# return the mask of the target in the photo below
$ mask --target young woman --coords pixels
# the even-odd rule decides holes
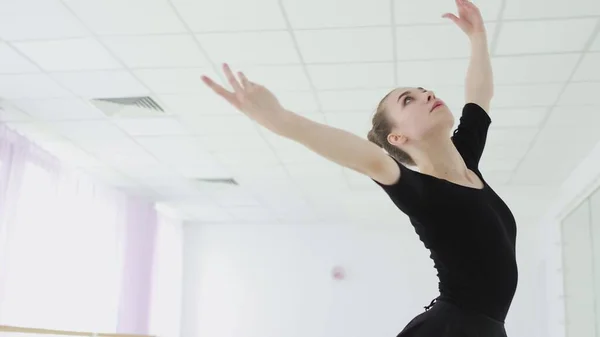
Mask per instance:
[[[492,71],[485,28],[478,8],[467,0],[456,0],[459,15],[443,14],[466,33],[471,43],[471,58],[466,77],[466,101],[458,127],[451,136],[454,119],[447,106],[431,91],[421,88],[399,88],[392,91],[382,99],[373,118],[373,126],[368,135],[370,142],[345,131],[317,123],[284,109],[273,94],[261,85],[251,82],[240,72],[237,80],[228,66],[224,64],[224,72],[234,91],[230,92],[205,76],[202,80],[218,94],[255,121],[273,132],[298,142],[327,159],[371,177],[390,197],[400,210],[407,214],[421,240],[429,250],[438,273],[440,295],[404,328],[399,336],[457,337],[462,336],[506,336],[504,321],[516,290],[518,274],[515,253],[516,227],[515,220],[508,207],[485,181],[478,167],[491,121],[488,114],[493,92]],[[410,170],[407,166],[416,166],[418,170]]]

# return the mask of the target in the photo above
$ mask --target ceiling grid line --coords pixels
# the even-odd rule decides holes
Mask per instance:
[[[398,87],[398,61],[397,38],[396,22],[395,7],[395,0],[390,0],[390,8],[391,26],[392,46],[393,60],[394,64],[393,65],[394,87]]]
[[[198,39],[196,35],[189,26],[185,20],[184,20],[176,6],[173,4],[172,0],[166,0],[168,4],[187,31],[192,37],[196,45],[199,49],[202,54],[210,64],[212,68],[222,81],[225,83],[225,79],[223,76],[221,67],[216,64],[210,57],[210,56],[206,51]],[[200,78],[199,81],[200,83]]]
[[[196,35],[192,30],[187,23],[182,17],[179,11],[173,3],[172,0],[167,0],[169,5],[175,13],[179,20],[183,24],[187,31],[191,33],[196,44],[200,49],[204,56],[210,63],[213,69],[218,75],[222,82],[223,83],[227,83],[227,82],[220,67],[216,65],[214,61],[210,57],[210,56],[202,46]],[[259,126],[255,121],[252,124],[260,136],[265,142],[277,159],[279,164],[286,173],[291,180],[291,175],[285,167],[285,166],[279,157],[275,148],[268,141],[264,136],[260,130],[263,126]],[[262,199],[258,197],[255,193],[251,193],[259,204],[266,208],[271,208],[264,204]],[[228,209],[227,207],[222,207],[233,220],[235,217]],[[257,32],[280,31],[282,30],[257,30]],[[218,160],[211,151],[210,153],[218,162]],[[248,32],[251,30],[245,30],[241,32]]]
[[[501,3],[500,8],[496,22],[497,22],[497,26],[493,36],[492,39],[490,49],[490,54],[493,58],[495,56],[497,47],[499,40],[500,35],[502,30],[503,24],[504,13],[506,9],[507,4],[507,0],[501,0]]]
[[[513,171],[508,181],[509,184],[511,184],[520,168],[535,145],[552,112],[557,106],[562,96],[572,82],[572,80],[587,54],[598,36],[600,36],[600,19],[598,19],[595,27],[588,39],[570,75],[564,84],[552,105],[548,107],[548,110],[539,125],[537,131],[529,145],[525,153],[519,161]]]
[[[559,51],[555,52],[516,53],[510,54],[493,55],[493,59],[516,58],[521,58],[541,56],[564,55],[579,55],[583,52],[569,51]],[[304,64],[308,66],[352,65],[381,64],[392,64],[391,61],[338,61],[334,62],[309,62]],[[468,57],[446,57],[442,58],[431,58],[405,59],[396,60],[398,64],[412,63],[417,62],[432,62],[462,60],[468,60]],[[168,70],[191,69],[201,69],[204,67],[194,66],[170,66],[148,67],[147,66],[137,67],[127,67],[134,70]],[[12,45],[15,42],[4,42],[29,61],[31,59],[24,55]],[[72,74],[79,73],[83,70],[61,70],[60,74]],[[276,66],[296,66],[301,65],[300,63],[281,63]],[[253,63],[252,66],[271,66],[274,64],[268,63]],[[30,72],[16,72],[9,75],[29,74],[33,74]],[[595,54],[600,53],[600,51],[588,51],[583,54]],[[343,90],[345,89],[319,89],[322,91]],[[302,92],[306,90],[289,90],[293,92]],[[189,34],[178,36],[190,36]],[[519,84],[510,84],[514,86]],[[100,70],[91,70],[94,71],[102,71]]]
[[[277,0],[287,28],[286,32],[288,32],[292,40],[292,42],[297,54],[304,73],[307,78],[309,84],[310,90],[314,98],[317,105],[318,110],[324,117],[327,122],[326,117],[323,112],[322,105],[320,101],[319,96],[309,71],[308,70],[303,54],[301,50],[292,26],[286,11],[282,0]]]
[[[502,21],[506,23],[521,22],[539,22],[556,21],[600,18],[600,15],[574,15],[572,16],[549,17],[533,18],[504,18]],[[374,24],[372,25],[342,26],[333,26],[314,28],[295,28],[294,31],[310,31],[333,30],[351,30],[365,28],[388,28],[390,25],[380,24]],[[219,34],[246,33],[277,32],[285,32],[285,29],[255,29],[233,30],[223,30],[225,31],[216,30],[208,32],[198,32],[188,29],[190,35]],[[162,33],[157,33],[102,34],[101,37],[136,37],[159,36],[165,36],[188,35],[183,33]],[[446,26],[446,22],[424,22],[420,23],[396,23],[394,27],[425,27]],[[48,39],[25,38],[27,39],[15,39],[9,41],[14,43],[25,42],[34,42],[47,41]],[[78,37],[63,37],[51,39],[56,41],[67,40]],[[500,22],[496,20],[486,20],[485,24],[494,24]],[[185,25],[185,21],[180,19]]]
[[[84,154],[101,162],[125,178],[127,178],[141,186],[144,186],[144,184],[126,173],[110,164],[105,163],[92,153],[76,144],[62,135],[52,132],[53,136],[57,138],[58,140],[66,143],[72,145]],[[39,64],[23,53],[10,42],[5,42],[13,51],[35,66],[40,72],[40,73],[45,75],[54,83],[61,88],[79,98],[73,91],[48,74]],[[34,120],[36,124],[45,124],[46,122],[35,117],[17,107],[13,103],[12,107]],[[148,188],[155,193],[157,193],[154,189]],[[60,2],[66,7],[62,1]]]
[[[126,71],[141,85],[146,89],[151,96],[158,98],[151,88],[147,86],[145,82],[140,79],[121,59],[121,58],[114,54],[112,50],[108,48],[102,39],[62,0],[58,0],[75,18],[87,31],[107,52],[112,57],[120,64],[122,68]],[[120,130],[121,130],[125,137],[137,145],[141,150],[152,158],[158,163],[164,163],[157,156],[152,153],[145,147],[140,144],[136,138],[127,132],[110,118],[108,118],[109,123]],[[182,174],[175,169],[172,165],[164,164],[177,177],[185,178]],[[135,179],[131,180],[137,181],[139,185],[151,190],[158,195],[159,195],[158,191],[154,188],[150,187],[146,184]],[[111,167],[128,178],[130,175],[124,173],[122,170],[114,168],[111,164]],[[70,90],[76,97],[81,97]],[[173,118],[179,121],[177,117]]]
[[[208,53],[204,48],[196,35],[185,20],[184,20],[176,6],[173,4],[172,0],[166,0],[168,4],[171,8],[179,20],[192,37],[195,44],[199,49],[202,54],[210,64],[212,69],[219,77],[222,83],[227,83],[226,79],[220,66],[216,64],[215,60],[212,59]],[[227,209],[229,208],[217,202],[215,202],[219,207],[223,209],[225,213],[233,219],[236,217]],[[223,163],[216,157],[212,151],[207,151],[213,156],[214,160],[224,167]],[[201,81],[201,79],[198,79],[199,85],[205,85]],[[255,195],[253,195],[257,200],[260,204],[260,199]],[[190,67],[184,67],[188,69]]]

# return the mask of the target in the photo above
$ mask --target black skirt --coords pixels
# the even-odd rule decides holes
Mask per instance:
[[[501,337],[507,337],[503,322],[498,321],[479,313],[469,312],[463,310],[452,303],[442,300],[438,300],[424,312],[413,319],[397,337]]]

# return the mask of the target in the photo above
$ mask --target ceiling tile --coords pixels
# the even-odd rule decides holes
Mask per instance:
[[[470,47],[469,40],[459,28],[448,25],[440,25],[438,26],[421,26],[399,27],[396,30],[396,34],[397,56],[398,60],[446,59],[450,58],[469,57],[470,53]],[[494,36],[496,24],[487,24],[487,28],[488,36]]]
[[[521,144],[511,141],[502,142],[502,140],[499,140],[487,145],[486,146],[484,157],[487,159],[500,160],[505,160],[520,159],[527,153],[528,149],[528,144]]]
[[[218,205],[226,207],[235,206],[260,206],[261,204],[260,200],[247,189],[245,189],[242,187],[238,187],[234,189],[229,189],[221,191],[216,191],[210,195]]]
[[[575,128],[560,126],[549,126],[543,129],[536,141],[533,147],[519,168],[511,182],[517,184],[557,184],[563,182],[577,165],[586,157],[600,139],[600,137],[596,129],[595,125],[591,124],[583,128],[581,125]],[[565,139],[570,140],[565,143]]]
[[[338,128],[342,129],[355,134],[361,137],[366,139],[367,134],[371,128],[371,121],[373,113],[365,110],[365,112],[355,112],[333,113],[326,113],[326,118],[329,125]]]
[[[196,36],[212,61],[216,64],[228,63],[238,65],[295,64],[300,63],[300,61],[291,36],[288,32],[279,31],[277,32],[250,32],[207,34],[197,34]]]
[[[116,125],[129,134],[133,136],[158,136],[181,135],[186,135],[188,131],[177,119],[170,117],[158,118],[116,118],[112,120]]]
[[[324,112],[355,111],[364,111],[368,115],[374,112],[379,102],[390,91],[389,87],[385,89],[375,89],[353,90],[320,91],[318,93],[321,104]]]
[[[156,165],[145,166],[129,170],[123,170],[123,173],[128,174],[135,176],[136,180],[152,186],[168,185],[172,185],[176,182],[188,182],[182,177],[178,176],[176,172],[166,164],[158,164]]]
[[[258,188],[268,190],[286,189],[293,186],[288,174],[282,166],[274,166],[267,168],[262,168],[258,170],[249,170],[241,172],[235,175],[235,179],[239,182],[240,185],[251,189]]]
[[[437,98],[443,100],[445,104],[449,107],[455,116],[460,116],[460,115],[465,104],[465,91],[464,86],[444,86],[440,85],[428,89],[434,92]]]
[[[167,0],[130,0],[126,1],[116,0],[91,1],[87,0],[63,0],[83,21],[89,28],[99,35],[153,34],[181,33],[186,31],[184,26],[170,6]]]
[[[316,89],[350,89],[370,87],[394,87],[394,70],[393,63],[360,63],[361,64],[315,65],[311,65],[307,66],[308,71],[311,78]]]
[[[87,101],[75,98],[58,98],[56,99],[19,100],[13,101],[16,106],[30,115],[42,120],[67,120],[90,119],[100,119],[105,118],[104,114]]]
[[[314,152],[305,146],[295,142],[296,146],[292,147],[280,148],[275,148],[275,152],[278,157],[283,164],[287,166],[294,165],[307,164],[328,164],[327,159]]]
[[[583,82],[581,83],[572,83],[568,85],[562,95],[561,95],[557,105],[562,106],[581,106],[588,105],[598,107],[600,106],[600,102],[597,97],[597,96],[600,91],[600,82],[593,83],[593,82],[587,83]]]
[[[435,86],[442,85],[463,85],[465,76],[467,69],[469,60],[465,57],[464,59],[448,60],[420,61],[413,61],[399,62],[397,66],[397,81],[401,87],[422,87],[435,90]]]
[[[556,130],[560,127],[571,128],[579,128],[587,125],[591,126],[600,124],[600,105],[593,107],[580,107],[576,108],[568,107],[555,107],[551,112],[545,125]]]
[[[145,96],[149,94],[149,90],[146,88],[127,71],[95,71],[93,72],[61,73],[53,73],[52,76],[59,82],[80,96],[88,98],[105,98],[118,97],[141,96]]]
[[[8,44],[0,42],[0,74],[32,73],[40,72],[38,68],[32,63],[24,57],[11,48]]]
[[[225,152],[246,151],[270,151],[269,145],[258,131],[254,133],[245,133],[239,136],[221,135],[203,136],[199,136],[204,144],[206,149],[209,151],[217,153]]]
[[[518,22],[505,22],[499,35],[497,45],[496,54],[501,55],[539,53],[564,52],[571,52],[583,50],[598,19],[570,19],[568,20],[536,21]]]
[[[201,81],[201,75],[206,75],[216,80],[216,76],[211,68],[186,68],[184,69],[143,69],[133,70],[134,74],[154,92],[158,94],[183,93],[208,92],[209,88]]]
[[[196,222],[201,223],[230,222],[235,219],[223,208],[218,206],[200,205],[191,201],[190,203],[169,203],[169,206],[186,215],[192,219]]]
[[[244,149],[240,151],[242,149],[236,149],[234,150],[214,152],[214,157],[217,158],[218,162],[229,169],[233,173],[241,171],[244,172],[249,169],[256,169],[259,171],[266,167],[280,166],[279,160],[271,149]]]
[[[234,65],[230,65],[234,69],[241,71],[245,74],[250,81],[260,84],[272,91],[274,90],[281,91],[307,91],[311,89],[309,81],[303,68],[301,65],[293,65],[289,66],[285,65],[263,66],[243,66],[238,68]]]
[[[528,1],[508,1],[503,15],[505,19],[527,19],[550,18],[585,16],[600,15],[600,3],[595,0],[573,0],[568,2],[564,1],[526,0]]]
[[[216,157],[207,152],[199,138],[183,136],[162,136],[160,137],[136,137],[136,142],[145,147],[147,151],[163,162],[170,166],[185,177],[192,178],[227,177],[228,174],[223,166],[217,161]]]
[[[539,108],[497,108],[490,112],[490,116],[492,120],[491,128],[516,127],[538,127],[542,121],[546,116],[548,111],[548,107],[541,107]]]
[[[268,209],[264,207],[258,206],[234,206],[232,207],[227,207],[227,212],[232,215],[235,221],[250,222],[258,222],[263,223],[266,221],[272,221],[275,219],[275,215]]]
[[[68,130],[71,128],[86,127],[84,126],[78,126],[79,122],[73,123],[73,125],[66,125],[71,122],[59,122],[52,125],[55,128],[62,128],[61,132],[69,137],[72,141],[81,146],[82,149],[96,157],[103,162],[117,169],[138,168],[158,164],[157,159],[150,154],[128,137],[109,138],[104,134],[96,130],[86,130],[90,133],[94,135],[94,138],[89,135],[81,136],[81,131]],[[107,129],[103,127],[91,126],[102,130]],[[110,130],[108,134],[113,133]]]
[[[85,167],[84,170],[90,176],[107,184],[118,188],[123,187],[128,187],[139,186],[139,184],[130,177],[123,174],[119,172],[113,168],[105,165],[98,167]]]
[[[80,37],[88,35],[86,30],[59,0],[9,0],[0,2],[0,38],[8,41],[34,39],[50,39]]]
[[[319,111],[319,107],[314,94],[310,91],[301,92],[285,91],[281,91],[275,90],[275,94],[279,101],[282,106],[289,110],[294,112],[298,114],[305,115],[314,113]]]
[[[514,170],[517,166],[519,164],[520,158],[515,157],[511,158],[495,158],[484,154],[482,158],[480,163],[480,167],[482,172],[490,171],[503,170]]]
[[[553,105],[559,94],[564,84],[539,84],[537,85],[521,85],[509,86],[499,85],[495,86],[495,90],[494,97],[492,101],[492,109],[510,107],[528,107],[535,106],[540,107]]]
[[[180,116],[180,121],[190,130],[190,134],[195,135],[218,135],[224,137],[229,137],[234,136],[241,137],[245,134],[253,134],[257,133],[257,129],[253,121],[242,113],[238,115],[225,115],[221,116],[211,115],[204,115],[192,116],[190,115]]]
[[[600,81],[600,53],[591,53],[584,55],[583,59],[574,75],[572,79],[574,81]]]
[[[39,145],[62,162],[80,168],[97,167],[101,167],[104,165],[98,159],[84,151],[69,141],[56,141],[52,142],[46,142]]]
[[[298,45],[303,58],[306,63],[329,63],[350,62],[393,61],[392,40],[392,33],[390,28],[353,28],[355,29],[331,30],[318,30],[296,31],[295,34]]]
[[[158,95],[158,99],[162,104],[163,108],[169,113],[180,115],[215,115],[219,116],[224,115],[238,115],[241,113],[225,100],[211,91],[206,90],[199,93],[189,94],[162,94]]]
[[[492,64],[494,71],[494,82],[497,84],[524,84],[531,83],[562,82],[567,81],[571,75],[580,57],[579,54],[561,54],[557,55],[521,56],[511,57],[496,57],[492,59]]]
[[[592,44],[590,48],[590,51],[596,51],[600,52],[600,34],[598,34],[595,40]]]
[[[488,184],[492,186],[499,185],[503,185],[508,184],[513,172],[514,171],[508,170],[495,170],[497,171],[490,170],[483,173],[484,178]]]
[[[124,132],[117,127],[113,125],[108,121],[103,121],[97,120],[95,121],[57,121],[47,122],[46,125],[53,131],[61,135],[77,144],[93,144],[106,144],[110,142],[124,143],[130,140]]]
[[[211,66],[201,51],[194,37],[190,35],[161,35],[159,36],[138,36],[106,37],[102,39],[109,49],[130,68],[169,67],[196,67]]]
[[[204,1],[184,0],[173,0],[173,3],[184,20],[193,32],[235,31],[254,30],[281,29],[286,29],[286,24],[277,0],[256,0],[252,1],[236,0],[224,0],[219,2],[218,6],[211,2]]]
[[[514,144],[523,147],[527,147],[534,139],[538,129],[536,128],[525,128],[523,127],[521,128],[490,129],[487,136],[486,147],[493,148],[497,148]]]
[[[366,2],[362,1],[320,0],[306,0],[302,1],[290,0],[284,0],[282,3],[292,27],[296,29],[311,28],[320,28],[370,26],[391,25],[391,19],[389,14],[390,8],[390,1],[386,0],[378,0]]]
[[[30,122],[22,122],[6,122],[5,124],[10,128],[16,131],[27,138],[31,141],[38,144],[42,144],[50,142],[63,141],[65,139],[55,132],[46,125],[42,123]]]
[[[32,117],[24,112],[10,105],[6,104],[0,100],[0,122],[25,122],[32,121]]]
[[[75,39],[47,41],[24,42],[14,43],[14,46],[30,59],[46,71],[96,70],[115,69],[121,68],[120,64],[109,53],[100,43],[93,39],[89,38]]]
[[[6,99],[35,98],[69,97],[73,95],[55,82],[48,76],[44,74],[21,74],[19,75],[0,75],[0,92],[2,97]]]
[[[307,181],[311,180],[316,181],[326,181],[329,179],[334,180],[338,180],[343,177],[342,166],[339,165],[330,161],[326,161],[313,163],[298,163],[286,165],[286,169],[292,179],[297,182],[302,181]]]
[[[409,24],[432,23],[438,23],[447,22],[448,19],[441,18],[441,14],[447,12],[456,13],[457,10],[455,2],[443,0],[435,0],[416,2],[408,0],[394,0],[395,18],[396,24],[405,25]],[[474,2],[479,8],[485,21],[497,19],[500,9],[501,1],[489,1],[479,0]]]

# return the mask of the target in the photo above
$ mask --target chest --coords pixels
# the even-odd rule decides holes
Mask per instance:
[[[453,238],[459,241],[472,241],[484,244],[496,243],[500,241],[514,245],[516,238],[516,221],[511,211],[504,201],[488,186],[481,190],[448,184],[435,187],[435,191],[430,192],[422,222],[426,224],[431,234],[448,239]]]

